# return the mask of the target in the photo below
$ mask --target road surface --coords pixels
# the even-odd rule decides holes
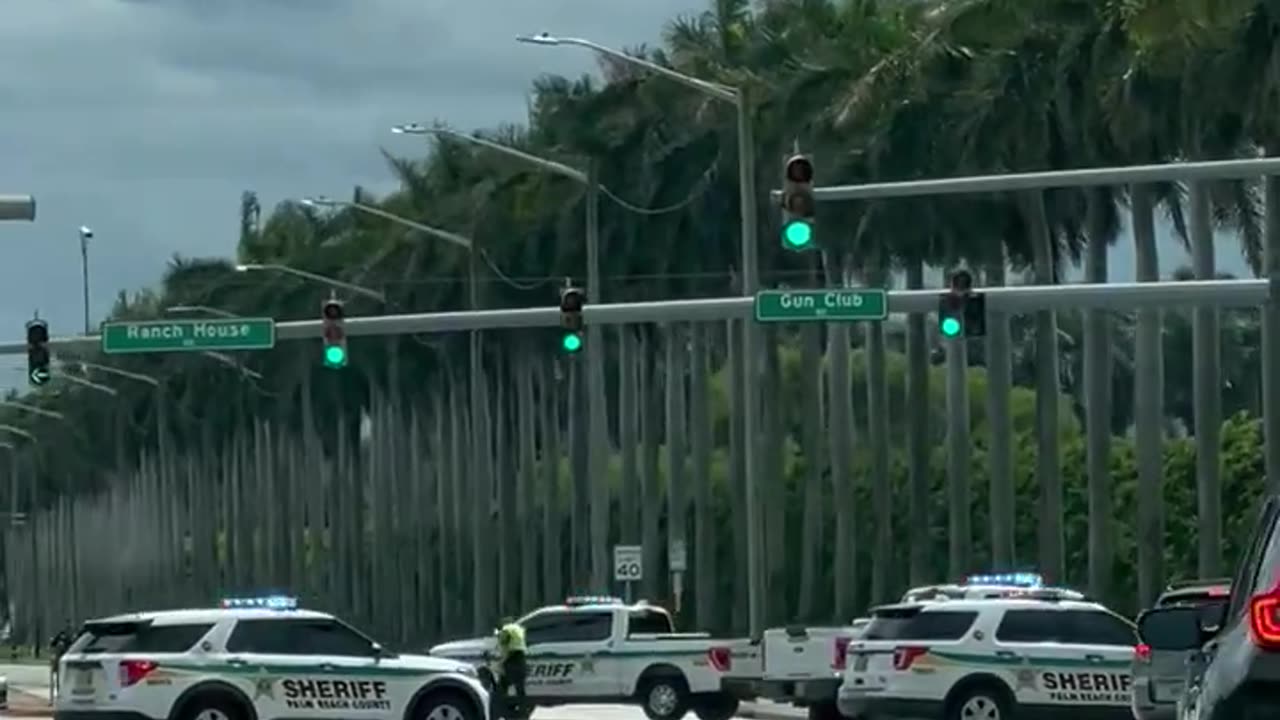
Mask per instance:
[[[647,720],[644,714],[638,707],[619,705],[580,705],[557,708],[540,709],[534,713],[533,720]],[[11,698],[18,692],[26,693],[36,698],[47,698],[49,691],[48,665],[26,664],[0,664],[0,674],[8,678]],[[762,705],[754,707],[744,706],[744,711],[740,717],[764,720],[802,720],[805,716],[803,711],[785,706]],[[21,713],[22,718],[39,720],[44,716]],[[16,712],[12,715],[0,712],[0,720],[6,720],[11,717],[20,717]],[[690,713],[685,720],[697,720],[696,715]],[[27,703],[10,702],[16,707]]]

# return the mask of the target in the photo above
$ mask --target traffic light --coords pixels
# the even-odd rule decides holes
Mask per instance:
[[[816,201],[813,191],[814,168],[810,158],[803,155],[794,155],[785,162],[782,201],[782,225],[781,240],[784,248],[793,251],[805,251],[815,248],[814,229],[816,209]]]
[[[560,345],[562,351],[567,354],[575,354],[583,348],[583,325],[582,312],[586,298],[585,294],[581,289],[569,287],[562,290],[560,300],[561,324],[562,331]]]
[[[940,296],[938,312],[939,331],[944,338],[980,337],[985,334],[986,311],[984,294],[972,292],[973,280],[971,273],[963,269],[951,274],[948,291]]]
[[[322,306],[323,334],[323,365],[328,368],[337,369],[345,367],[348,361],[347,341],[345,329],[345,311],[343,303],[336,299],[331,299],[324,302]]]
[[[50,354],[47,344],[49,339],[48,326],[44,320],[34,319],[26,323],[26,328],[29,382],[36,386],[43,386],[51,380],[50,363]]]

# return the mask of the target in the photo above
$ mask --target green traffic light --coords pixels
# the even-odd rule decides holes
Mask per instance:
[[[571,332],[567,332],[562,337],[562,349],[567,353],[576,353],[582,349],[583,343],[581,336],[577,333]]]
[[[959,320],[953,317],[946,317],[941,320],[940,325],[940,329],[943,335],[947,337],[952,338],[959,336],[962,331],[962,326]]]
[[[345,367],[347,360],[347,354],[345,348],[339,345],[331,345],[325,347],[324,354],[324,362],[326,366],[334,368]]]
[[[801,250],[808,249],[813,241],[813,228],[808,222],[801,220],[794,220],[787,223],[783,229],[783,246],[792,250]]]

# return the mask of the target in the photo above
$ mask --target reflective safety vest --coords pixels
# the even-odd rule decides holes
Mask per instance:
[[[514,652],[526,652],[525,629],[517,623],[509,623],[501,628],[498,634],[498,647],[500,656],[504,659]]]

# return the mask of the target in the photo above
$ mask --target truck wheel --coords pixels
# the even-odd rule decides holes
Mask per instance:
[[[950,703],[945,716],[947,720],[1012,720],[1012,705],[1005,691],[989,684],[977,684],[961,691]]]
[[[687,684],[682,676],[674,675],[658,675],[647,680],[640,695],[643,711],[650,720],[679,720],[689,711],[690,701]]]
[[[737,714],[739,707],[739,700],[732,696],[724,694],[714,694],[697,698],[694,703],[694,712],[700,720],[730,720]]]

